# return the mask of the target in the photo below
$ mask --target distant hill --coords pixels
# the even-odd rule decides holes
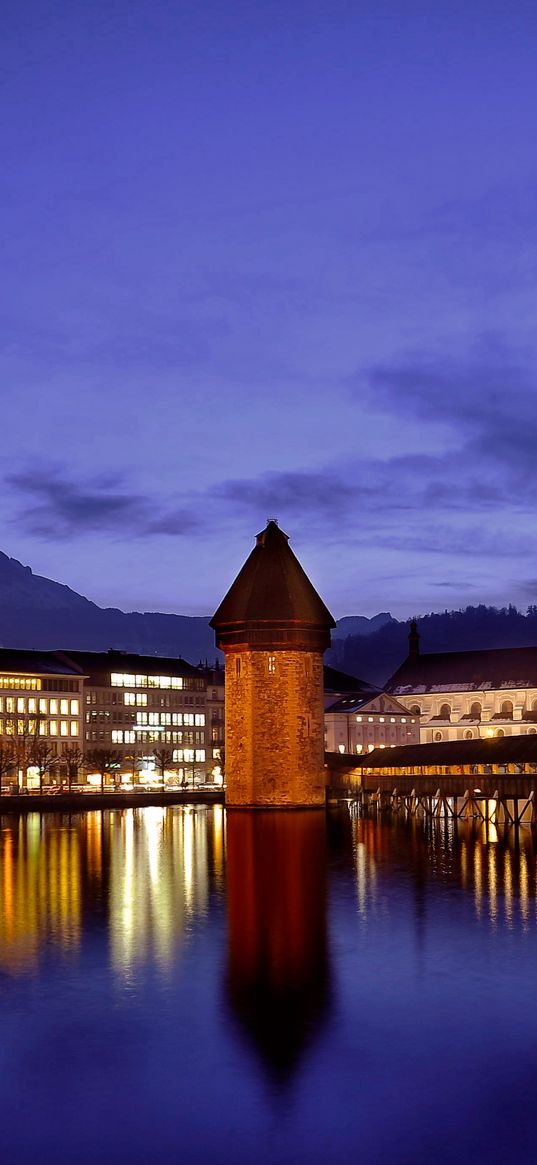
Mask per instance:
[[[66,648],[85,650],[106,650],[112,648],[144,654],[180,656],[193,663],[206,659],[211,663],[218,655],[208,617],[155,613],[124,612],[115,608],[102,608],[64,585],[33,573],[30,568],[0,552],[0,646],[42,649]],[[464,610],[427,615],[419,619],[422,651],[467,650],[474,648],[537,645],[537,605],[523,614],[512,606],[500,610],[482,605]],[[363,616],[350,616],[340,619],[333,635],[333,646],[326,656],[326,664],[375,684],[383,684],[407,655],[408,624],[394,619],[385,611],[369,619]]]
[[[192,617],[173,614],[125,612],[115,608],[102,608],[65,585],[34,574],[30,568],[0,552],[0,646],[41,649],[66,648],[85,650],[107,650],[111,648],[141,653],[168,656],[181,656],[191,662],[222,657],[215,647],[214,633],[209,626],[209,617]],[[340,621],[336,634],[366,634],[392,618],[384,613],[370,619],[360,616],[347,617]]]
[[[371,634],[390,622],[396,622],[388,612],[382,612],[371,618],[363,616],[347,616],[337,621],[337,627],[332,633],[332,638],[337,640],[351,636],[362,636]]]
[[[114,608],[102,608],[64,585],[32,573],[31,569],[0,552],[0,646],[43,649],[65,648],[91,650],[106,650],[112,647],[144,654],[180,656],[196,664],[200,659],[213,661],[217,654],[214,642],[214,635],[207,618],[157,613],[126,613]]]

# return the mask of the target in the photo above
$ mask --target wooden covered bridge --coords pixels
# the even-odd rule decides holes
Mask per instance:
[[[444,742],[379,749],[360,755],[325,753],[328,799],[355,798],[365,806],[404,812],[461,817],[475,816],[500,822],[537,824],[537,733],[498,738]]]

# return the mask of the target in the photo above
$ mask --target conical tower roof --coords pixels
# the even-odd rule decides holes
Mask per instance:
[[[307,649],[313,646],[312,639],[322,644],[321,651],[330,643],[330,628],[335,627],[335,621],[310,581],[290,547],[288,537],[279,527],[275,520],[270,520],[265,529],[256,537],[256,545],[211,620],[211,626],[215,629],[218,647],[246,642],[261,649],[273,647],[301,646]]]

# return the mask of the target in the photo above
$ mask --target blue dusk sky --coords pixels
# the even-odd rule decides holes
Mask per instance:
[[[104,605],[200,614],[213,611],[269,516],[276,516],[335,616],[388,609],[398,616],[480,602],[537,602],[537,334],[537,6],[533,0],[204,0],[7,0],[3,8],[1,240],[2,550]]]

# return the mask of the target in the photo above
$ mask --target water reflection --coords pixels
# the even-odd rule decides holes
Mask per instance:
[[[139,968],[150,963],[163,972],[170,970],[192,920],[206,913],[210,881],[222,890],[225,865],[224,811],[220,805],[207,811],[171,807],[107,812],[93,811],[75,816],[30,814],[19,817],[3,816],[0,837],[0,970],[14,975],[36,971],[47,948],[75,958],[83,932],[99,921],[105,927],[113,970],[118,978],[126,980]]]
[[[229,810],[227,820],[228,948],[228,992],[233,1011],[275,1075],[283,1077],[293,1068],[326,1011],[328,996],[328,971],[326,897],[326,824],[324,814],[317,811],[280,812]]]
[[[510,928],[519,924],[526,928],[531,914],[537,919],[536,878],[536,856],[534,835],[529,828],[499,827],[493,824],[435,819],[362,817],[357,809],[352,806],[350,814],[353,825],[353,842],[358,910],[364,918],[375,906],[379,891],[379,874],[406,870],[413,882],[416,912],[423,913],[425,896],[435,885],[453,883],[472,897],[476,918],[494,931],[500,923]]]

